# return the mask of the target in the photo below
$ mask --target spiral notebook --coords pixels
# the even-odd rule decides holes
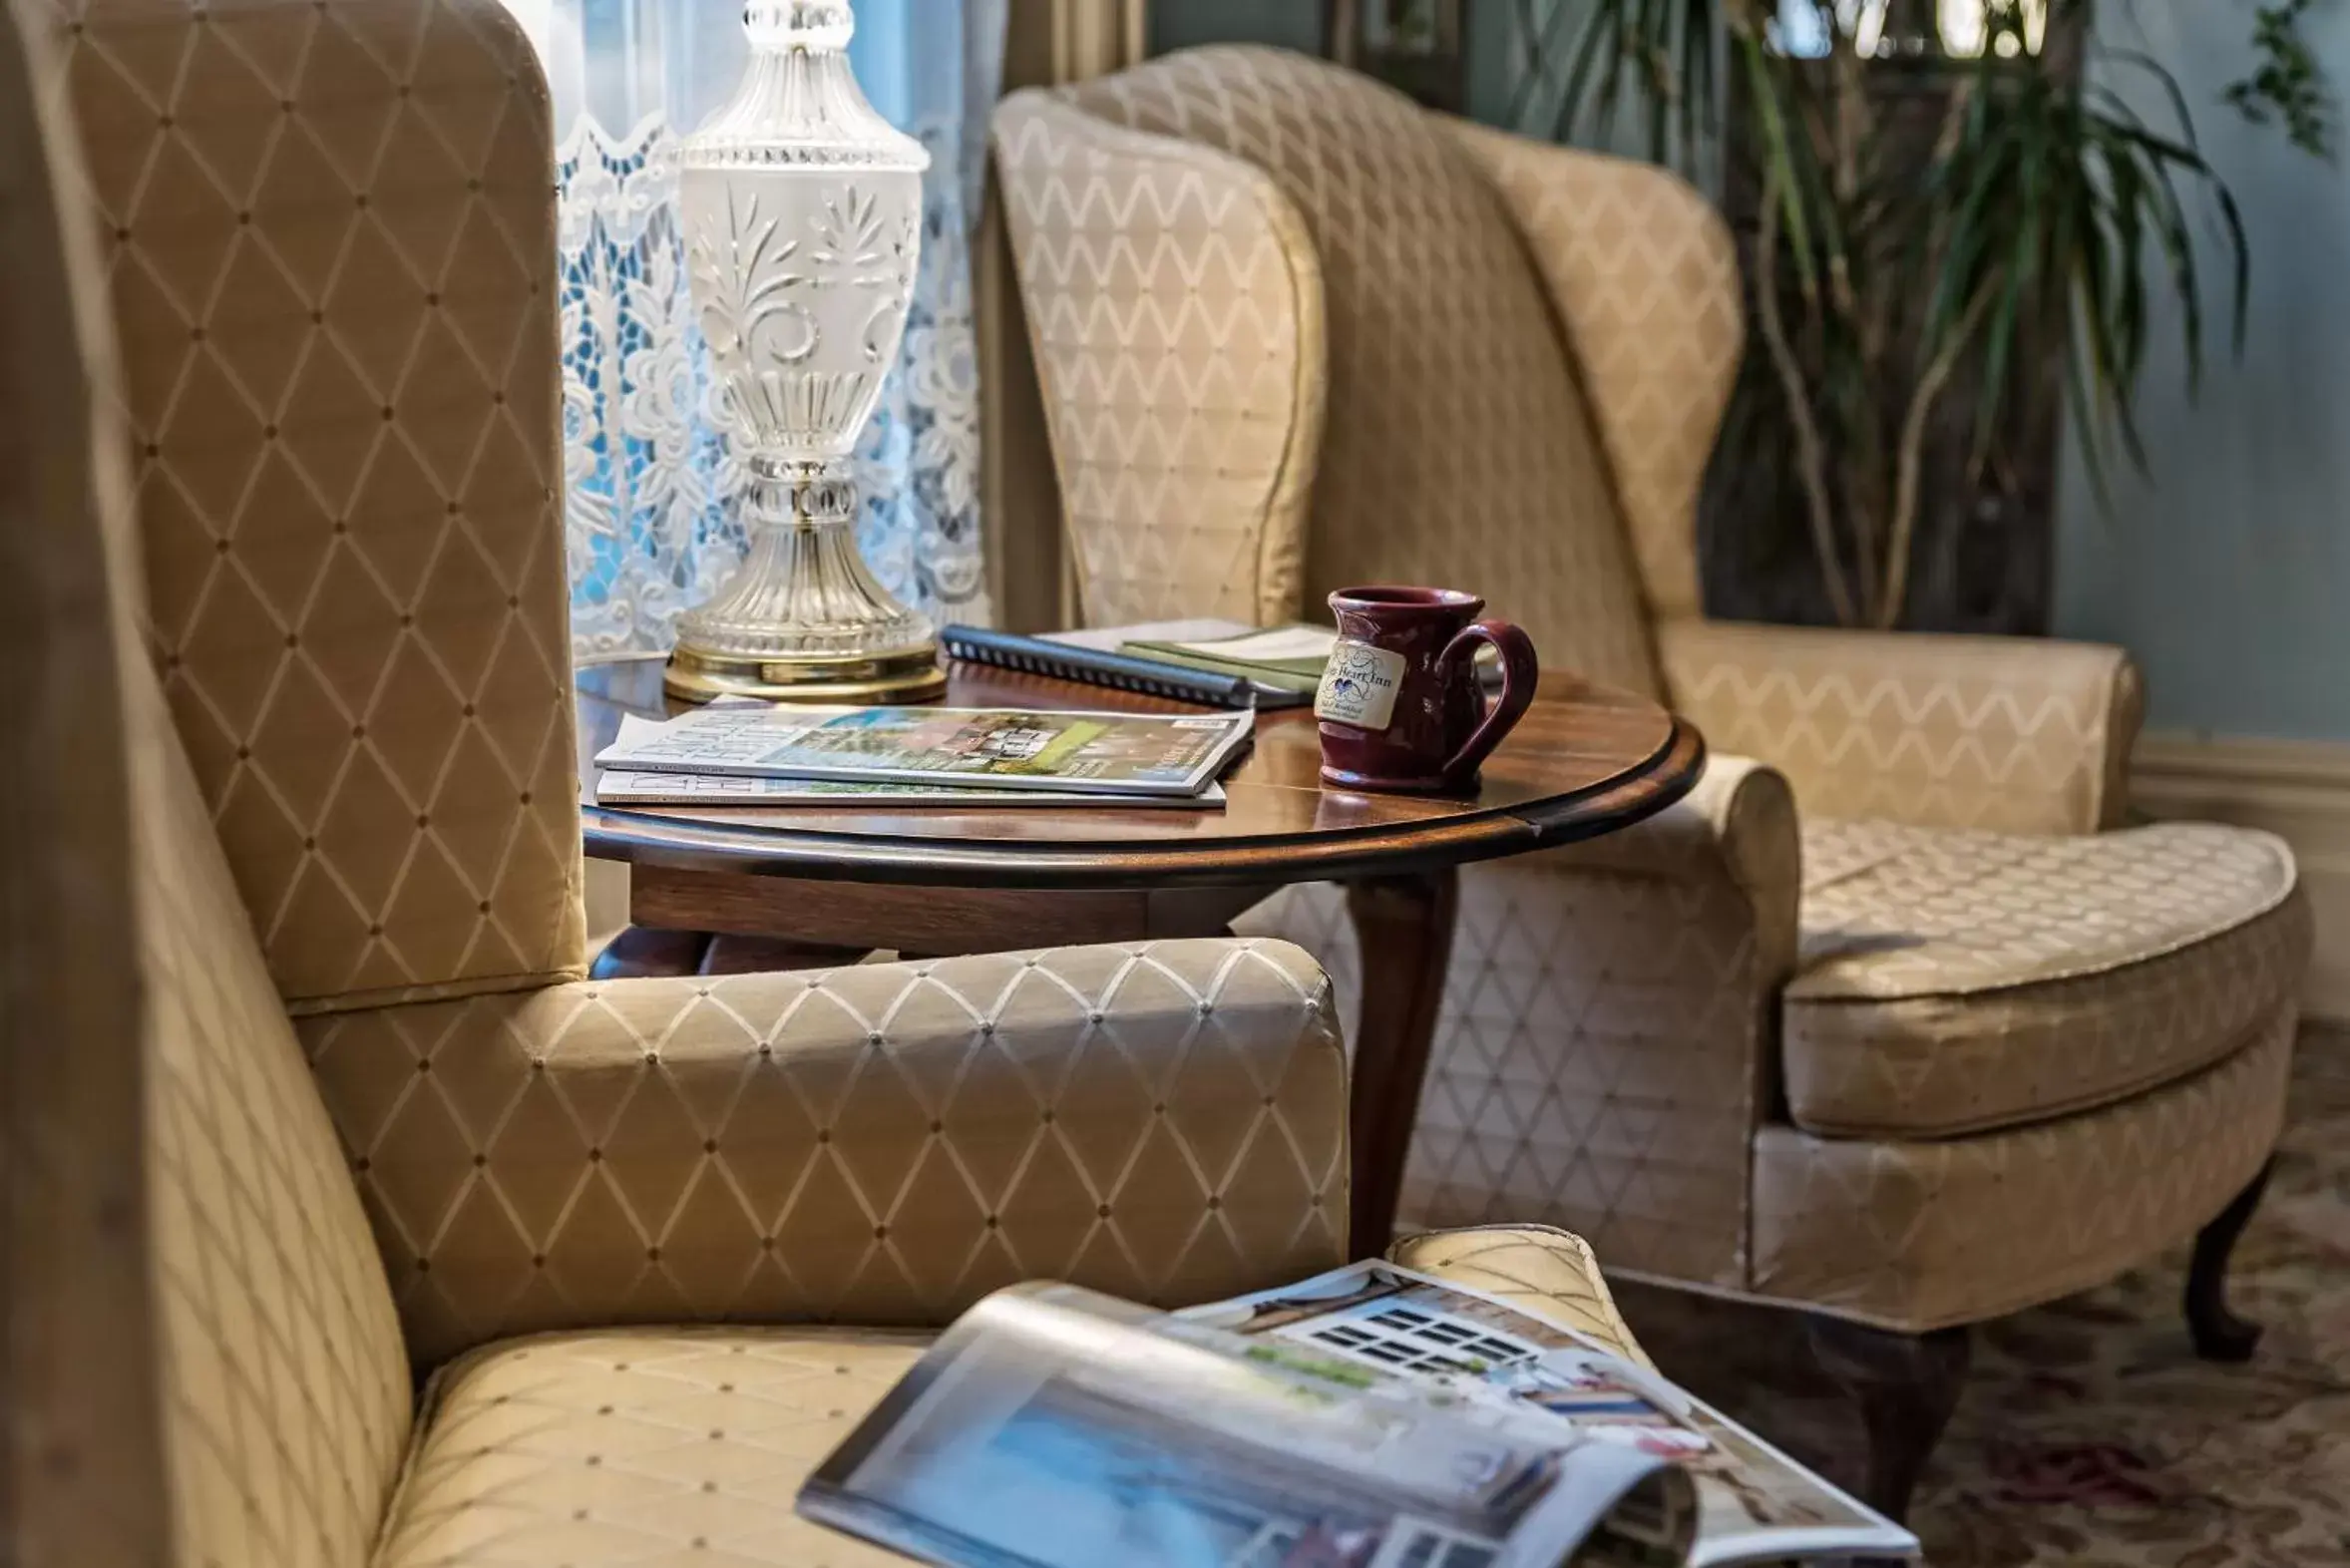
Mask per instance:
[[[1211,707],[1272,709],[1308,705],[1314,695],[1243,677],[1146,658],[1072,640],[1068,634],[1052,637],[1028,636],[958,624],[945,627],[940,634],[941,648],[953,659]],[[1130,635],[1135,628],[1126,628],[1117,635]]]

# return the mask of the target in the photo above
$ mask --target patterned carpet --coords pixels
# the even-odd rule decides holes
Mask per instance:
[[[2265,1202],[2238,1250],[2231,1294],[2236,1311],[2268,1328],[2255,1362],[2245,1367],[2208,1366],[2192,1358],[2178,1311],[2184,1252],[2106,1289],[1979,1330],[1972,1379],[1912,1512],[1934,1568],[2266,1568],[2277,1564],[2350,1564],[2350,1033],[2310,1031],[2300,1044],[2288,1137]],[[1626,1291],[1625,1313],[1667,1371],[1832,1474],[1851,1476],[1857,1438],[1782,1315],[1738,1309],[1737,1332],[1726,1332],[1722,1311],[1658,1292]]]

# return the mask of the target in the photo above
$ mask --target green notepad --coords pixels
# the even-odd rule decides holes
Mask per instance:
[[[1246,678],[1285,690],[1312,692],[1318,688],[1337,633],[1333,628],[1303,622],[1224,638],[1189,641],[1132,640],[1122,643],[1118,652]]]

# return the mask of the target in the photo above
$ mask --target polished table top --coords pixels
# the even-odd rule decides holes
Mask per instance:
[[[1548,676],[1526,717],[1488,760],[1475,796],[1437,797],[1364,793],[1323,786],[1317,723],[1306,707],[1259,715],[1254,746],[1225,777],[1227,809],[1077,808],[600,807],[593,804],[593,754],[611,741],[623,712],[660,717],[679,708],[662,695],[658,658],[588,667],[578,676],[582,794],[588,852],[598,857],[683,869],[950,887],[1119,888],[1234,885],[1400,873],[1464,863],[1597,836],[1649,816],[1686,794],[1703,767],[1704,745],[1696,730],[1647,698],[1562,675]],[[1197,712],[1176,702],[974,665],[951,664],[947,706]]]

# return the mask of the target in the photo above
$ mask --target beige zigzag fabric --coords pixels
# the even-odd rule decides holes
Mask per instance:
[[[802,1521],[790,1509],[800,1481],[922,1353],[922,1338],[850,1331],[622,1330],[505,1342],[447,1368],[434,1384],[426,1431],[398,1497],[376,1568],[544,1568],[544,1564],[693,1563],[739,1568],[881,1568],[904,1560]],[[1581,1240],[1555,1231],[1497,1229],[1401,1242],[1390,1255],[1402,1264],[1498,1294],[1642,1358]]]
[[[1551,661],[1601,680],[1651,691],[1657,684],[1632,558],[1599,438],[1543,288],[1507,209],[1440,122],[1392,91],[1328,64],[1275,49],[1214,48],[1186,51],[1058,94],[1099,122],[1210,147],[1262,169],[1303,218],[1324,287],[1327,405],[1313,491],[1302,609],[1314,609],[1334,588],[1368,582],[1442,582],[1486,593],[1496,612],[1522,622]],[[1040,360],[1048,405],[1072,397]],[[1062,308],[1051,295],[1028,299],[1032,314]]]
[[[1866,1141],[1819,1137],[1786,1127],[1764,1127],[1756,1141],[1755,1288],[1759,1293],[1911,1332],[1985,1320],[2093,1286],[2186,1235],[2217,1213],[2270,1158],[2282,1120],[2295,1025],[2290,1008],[2259,1026],[2248,1044],[2200,1074],[2104,1109],[1976,1137],[1930,1142]]]
[[[1014,94],[995,112],[994,141],[1086,617],[1099,625],[1204,615],[1273,623],[1296,615],[1304,562],[1306,500],[1319,449],[1325,380],[1321,277],[1300,217],[1272,182],[1250,165],[1202,146],[1117,130],[1037,92]]]
[[[1716,749],[1761,758],[1788,776],[1805,817],[1890,820],[1926,827],[2083,834],[2118,825],[2128,798],[2123,779],[2140,720],[2141,692],[2135,668],[2121,649],[2040,639],[1863,632],[1679,620],[1657,627],[1659,653],[1673,706],[1700,726]]]
[[[1606,451],[1652,616],[1690,616],[1701,612],[1696,524],[1699,494],[1745,343],[1738,256],[1728,226],[1701,193],[1657,166],[1556,147],[1454,121],[1444,124],[1484,171],[1522,232],[1548,287]]]
[[[348,1145],[390,1266],[413,1354],[427,1364],[494,1336],[547,1328],[718,1318],[936,1325],[986,1291],[1030,1277],[1063,1277],[1153,1302],[1209,1299],[1327,1268],[1345,1255],[1345,1063],[1320,970],[1293,946],[1218,939],[859,967],[834,972],[592,983],[312,1018],[303,1026],[317,1076]]]
[[[173,707],[280,991],[321,1006],[358,992],[428,993],[577,974],[581,960],[575,760],[569,751],[566,570],[555,513],[559,463],[550,114],[544,85],[522,32],[494,0],[339,0],[331,5],[162,6],[135,0],[36,0],[57,45],[56,75],[82,130],[123,352],[156,646]]]
[[[1798,872],[1796,824],[1786,786],[1773,772],[1742,759],[1717,757],[1689,798],[1629,832],[1556,851],[1463,869],[1452,957],[1400,1207],[1406,1226],[1461,1226],[1539,1217],[1589,1236],[1614,1268],[1738,1288],[1745,1284],[1750,1130],[1767,1107],[1772,995],[1795,965]],[[1338,890],[1294,888],[1250,912],[1237,929],[1287,936],[1324,958],[1348,1018],[1357,1006],[1359,956]]]

